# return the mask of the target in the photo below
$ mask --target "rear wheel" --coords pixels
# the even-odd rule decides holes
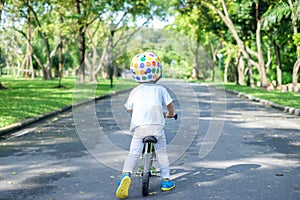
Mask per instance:
[[[149,193],[149,184],[150,170],[151,158],[151,154],[149,153],[144,153],[144,166],[142,180],[142,194],[143,196],[147,196]]]

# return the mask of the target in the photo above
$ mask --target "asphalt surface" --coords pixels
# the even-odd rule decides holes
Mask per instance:
[[[177,121],[168,119],[166,123],[167,129],[168,151],[171,162],[171,177],[175,182],[176,188],[169,192],[161,192],[159,188],[160,177],[152,177],[150,181],[151,195],[147,197],[141,197],[141,180],[139,176],[133,175],[128,199],[226,199],[230,200],[249,199],[295,200],[300,198],[300,118],[260,104],[239,98],[235,95],[211,88],[205,85],[189,84],[180,81],[174,85],[169,80],[160,83],[168,87],[174,99],[176,110],[180,117]],[[43,200],[116,199],[115,195],[116,183],[120,177],[120,171],[129,146],[131,137],[127,131],[130,117],[125,111],[122,105],[129,93],[124,93],[115,96],[102,99],[27,126],[20,130],[10,133],[10,137],[0,140],[0,200]],[[194,92],[190,93],[189,86]]]

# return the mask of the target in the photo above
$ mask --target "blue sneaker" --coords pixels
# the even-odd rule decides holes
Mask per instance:
[[[116,197],[120,199],[124,199],[128,197],[128,192],[131,182],[130,174],[126,173],[125,172],[122,176],[121,180],[117,183],[118,186],[116,192]]]
[[[168,179],[165,179],[161,181],[161,191],[169,191],[175,188],[175,186],[174,182]]]

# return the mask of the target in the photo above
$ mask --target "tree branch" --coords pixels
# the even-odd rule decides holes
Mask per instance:
[[[41,68],[42,69],[44,70],[45,69],[40,60],[36,55],[36,54],[32,45],[26,35],[22,30],[19,30],[14,27],[12,27],[13,29],[23,35],[23,36],[26,40],[30,47],[32,55],[35,59],[38,64]]]
[[[221,0],[222,5],[224,13],[226,17],[230,17],[229,16],[226,5],[224,1],[225,0]]]
[[[246,47],[246,51],[250,54],[256,57],[258,57],[258,53],[254,51],[248,47]]]

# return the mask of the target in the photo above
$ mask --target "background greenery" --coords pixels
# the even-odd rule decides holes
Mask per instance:
[[[20,77],[31,77],[38,74],[45,79],[60,77],[60,73],[78,74],[80,82],[94,82],[101,78],[109,78],[110,66],[114,66],[114,76],[118,76],[129,67],[130,58],[139,51],[149,50],[157,52],[162,59],[166,75],[179,78],[193,79],[214,80],[219,61],[224,81],[235,82],[242,85],[256,85],[266,87],[272,82],[274,87],[293,82],[296,87],[299,80],[298,74],[300,63],[300,44],[299,40],[300,0],[217,0],[199,1],[179,0],[162,1],[154,0],[107,0],[102,1],[88,0],[69,0],[63,1],[51,0],[45,1],[37,0],[0,0],[0,38],[2,42],[0,49],[0,70],[2,74],[8,74]],[[155,18],[166,21],[171,18],[169,25],[159,29],[152,26]],[[222,58],[218,59],[217,54],[223,54]]]
[[[192,0],[171,0],[167,1],[153,0],[69,0],[63,1],[55,0],[0,0],[0,99],[2,126],[21,119],[64,106],[70,104],[72,85],[76,79],[81,84],[98,84],[99,92],[110,91],[109,79],[128,76],[131,56],[143,51],[154,51],[160,56],[163,67],[164,76],[168,77],[209,82],[214,82],[220,71],[224,83],[236,83],[236,89],[246,90],[247,94],[253,92],[260,97],[270,98],[285,105],[286,101],[296,106],[299,99],[300,35],[299,31],[300,15],[300,0]],[[169,23],[163,27],[156,27],[157,23],[154,18]],[[256,86],[270,90],[279,90],[272,92],[258,90]],[[6,116],[11,119],[6,119],[2,116]]]

